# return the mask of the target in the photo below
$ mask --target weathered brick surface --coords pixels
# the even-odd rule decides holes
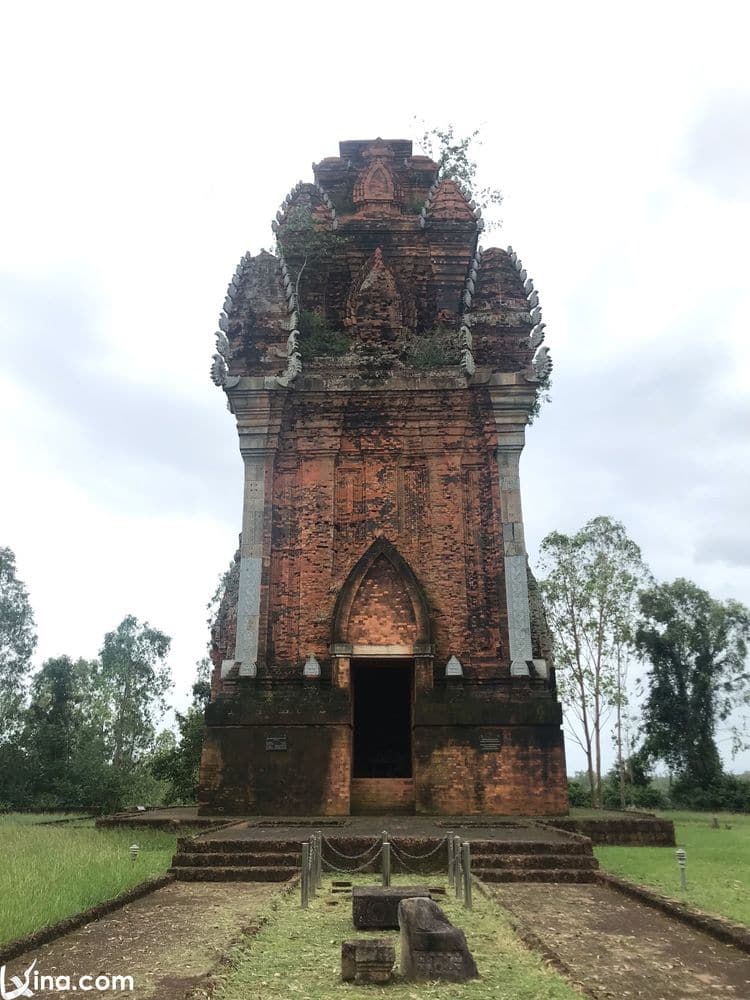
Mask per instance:
[[[213,632],[214,671],[201,778],[201,801],[206,809],[271,813],[347,813],[351,807],[352,659],[362,655],[412,657],[414,665],[412,782],[391,787],[390,808],[430,812],[558,813],[566,809],[564,756],[554,678],[511,678],[502,527],[521,521],[517,495],[506,484],[501,502],[497,449],[522,438],[536,390],[530,385],[529,302],[507,252],[491,247],[469,277],[480,230],[471,207],[453,180],[436,180],[436,163],[413,154],[409,141],[341,142],[339,154],[314,166],[316,184],[299,184],[279,214],[279,236],[286,253],[287,278],[271,253],[244,258],[225,305],[229,402],[237,418],[243,455],[266,469],[264,493],[244,525],[262,563],[256,679],[241,675],[234,663],[240,562],[235,562]],[[335,358],[311,347],[291,389],[276,382],[287,360],[289,332],[302,309],[349,344]],[[329,245],[325,255],[305,264],[297,303],[286,305],[305,261],[287,239],[291,208],[307,210]],[[534,581],[530,577],[532,650],[534,657],[551,658],[549,636]],[[477,372],[470,377],[458,365],[458,329],[469,321]],[[354,787],[354,809],[387,805],[386,784]],[[445,665],[452,655],[461,659],[463,679],[446,681]],[[319,680],[302,679],[303,664],[312,654],[322,668]],[[432,360],[416,362],[423,341],[432,343]],[[474,294],[469,320],[465,296],[469,279]],[[287,750],[268,749],[285,735]]]
[[[357,393],[334,399],[296,398],[289,402],[287,423],[280,437],[274,484],[271,583],[274,607],[268,624],[271,659],[277,664],[297,664],[311,652],[323,660],[330,655],[330,625],[336,598],[356,562],[376,539],[384,535],[413,569],[430,605],[433,644],[438,661],[457,654],[472,676],[506,675],[509,667],[500,539],[498,474],[494,455],[495,433],[487,399],[470,391],[421,392],[418,411],[409,393]],[[382,605],[365,613],[363,593],[349,642],[387,643],[394,623],[381,617]],[[362,585],[368,593],[382,588],[374,576]],[[367,636],[362,615],[369,615],[371,626]],[[381,560],[373,574],[388,572]]]
[[[415,779],[383,778],[353,778],[351,784],[351,808],[359,815],[380,815],[398,813],[413,813],[415,809]]]

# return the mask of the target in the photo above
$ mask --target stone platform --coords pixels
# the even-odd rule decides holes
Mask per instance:
[[[591,849],[594,843],[621,843],[661,845],[675,842],[672,822],[645,814],[615,813],[586,817],[536,818],[479,815],[446,817],[424,816],[255,817],[198,816],[196,809],[181,808],[122,814],[103,818],[97,825],[126,825],[137,828],[157,827],[188,831],[193,835],[179,838],[172,869],[179,878],[188,881],[286,881],[300,871],[301,844],[318,830],[323,834],[325,867],[332,872],[360,870],[373,873],[381,869],[376,847],[386,829],[392,845],[392,870],[396,873],[427,874],[447,870],[447,834],[451,832],[471,844],[473,874],[487,882],[594,882],[598,865]]]

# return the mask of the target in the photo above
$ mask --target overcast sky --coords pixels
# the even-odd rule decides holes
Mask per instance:
[[[270,221],[293,182],[312,179],[311,162],[337,153],[340,138],[415,137],[414,115],[435,126],[452,122],[460,135],[480,127],[484,144],[476,150],[483,182],[503,189],[502,224],[483,244],[513,245],[538,286],[554,363],[552,400],[528,434],[522,465],[524,510],[531,556],[549,530],[573,531],[600,512],[622,520],[660,580],[686,575],[718,597],[750,601],[750,427],[748,338],[750,238],[750,7],[744,2],[409,4],[297,3],[9,2],[0,16],[0,117],[4,152],[0,164],[0,543],[12,547],[34,607],[39,631],[38,662],[51,655],[95,656],[105,634],[130,612],[171,634],[177,697],[183,703],[207,638],[205,606],[236,547],[240,527],[242,474],[234,423],[208,374],[214,331],[228,281],[242,253],[272,246]],[[570,746],[571,770],[582,763]]]

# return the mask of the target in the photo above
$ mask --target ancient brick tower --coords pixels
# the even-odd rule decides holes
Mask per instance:
[[[314,182],[295,185],[275,218],[280,253],[243,257],[228,289],[212,372],[236,420],[245,468],[242,541],[213,632],[214,673],[202,762],[200,800],[202,812],[301,815],[377,812],[544,814],[567,810],[564,750],[546,627],[526,561],[518,470],[526,426],[550,370],[537,297],[515,252],[480,248],[481,214],[459,184],[440,176],[432,159],[413,155],[411,141],[342,141],[339,154],[314,165]]]

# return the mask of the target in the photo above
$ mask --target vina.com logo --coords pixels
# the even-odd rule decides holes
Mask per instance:
[[[0,1000],[16,1000],[33,997],[42,992],[134,992],[134,978],[130,975],[88,975],[74,976],[64,975],[54,976],[41,974],[36,968],[36,958],[21,976],[7,974],[5,965],[0,966]]]

